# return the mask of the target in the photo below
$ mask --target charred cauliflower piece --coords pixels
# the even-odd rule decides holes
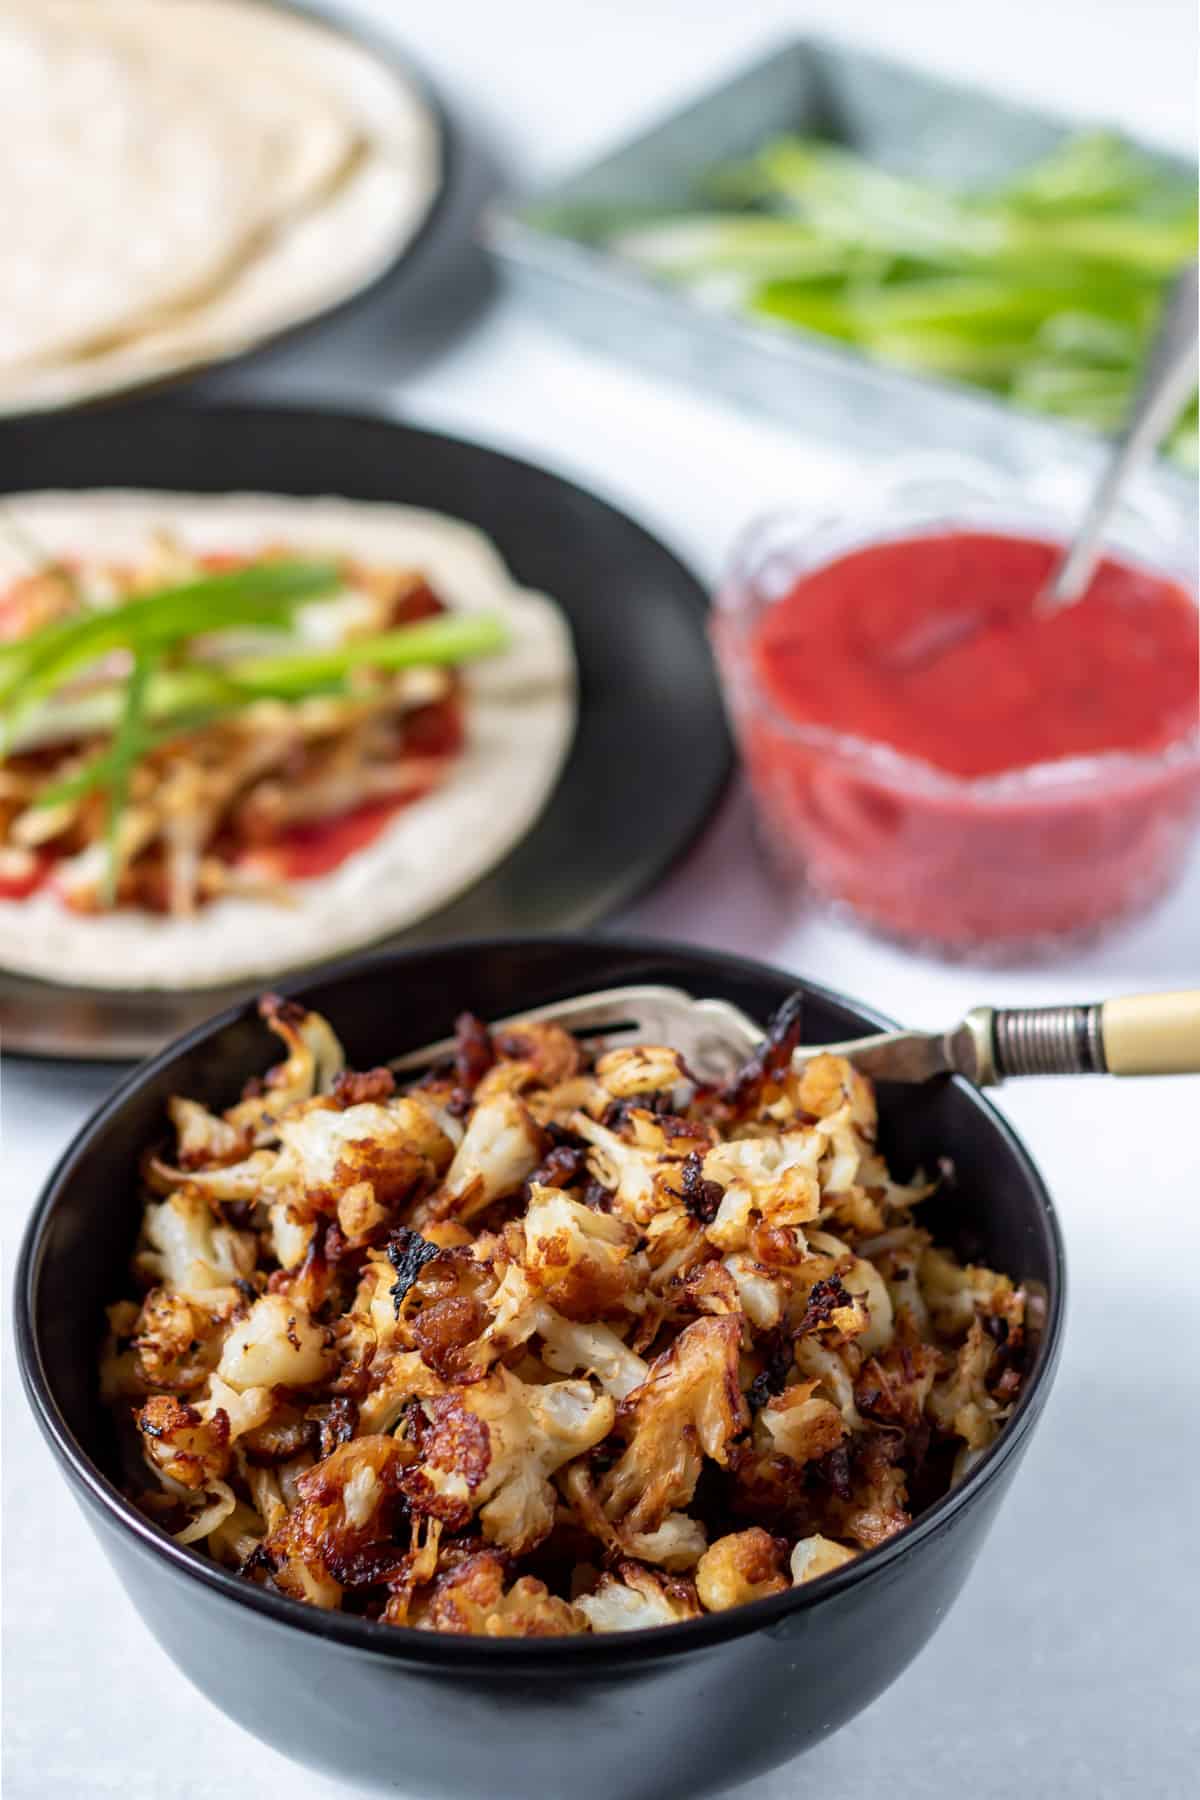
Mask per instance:
[[[718,1539],[701,1558],[695,1574],[697,1592],[706,1611],[720,1611],[782,1591],[790,1584],[783,1572],[787,1543],[756,1527]]]
[[[270,994],[260,1001],[259,1011],[270,1029],[282,1040],[288,1052],[286,1060],[269,1072],[257,1091],[229,1110],[224,1117],[234,1129],[272,1141],[275,1122],[291,1107],[320,1095],[330,1093],[345,1064],[344,1050],[327,1021],[320,1015]]]
[[[342,1445],[296,1480],[297,1502],[265,1540],[264,1551],[273,1565],[276,1584],[285,1592],[320,1606],[338,1606],[344,1587],[356,1587],[364,1574],[376,1577],[401,1561],[401,1552],[391,1541],[403,1471],[411,1453],[404,1444],[389,1436],[362,1436]]]
[[[524,1091],[529,1088],[552,1089],[575,1079],[582,1065],[582,1054],[578,1041],[560,1026],[550,1023],[531,1023],[520,1028],[492,1035],[492,1043],[497,1059],[479,1081],[474,1091],[476,1102],[482,1102],[499,1093]]]
[[[738,1357],[741,1335],[740,1321],[730,1317],[710,1317],[693,1322],[651,1366],[646,1382],[621,1404],[621,1428],[628,1441],[624,1453],[605,1478],[600,1491],[605,1513],[636,1531],[655,1530],[670,1510],[685,1508],[692,1498],[705,1455],[724,1466],[732,1440],[750,1421],[738,1381]]]
[[[670,1099],[677,1099],[681,1091],[692,1085],[678,1053],[669,1047],[645,1045],[616,1049],[600,1057],[595,1066],[596,1079],[612,1099],[621,1100],[652,1094],[666,1095]]]
[[[553,1525],[555,1496],[548,1477],[565,1463],[589,1450],[609,1432],[615,1413],[614,1402],[584,1381],[560,1381],[530,1387],[502,1367],[486,1378],[463,1389],[462,1397],[450,1396],[423,1404],[429,1428],[423,1438],[421,1463],[405,1478],[405,1491],[414,1510],[440,1518],[452,1529],[461,1528],[476,1511],[486,1539],[518,1555],[542,1541]]]
[[[197,1387],[217,1364],[234,1317],[246,1310],[246,1300],[236,1288],[209,1288],[186,1295],[156,1287],[148,1294],[134,1327],[133,1348],[136,1354],[136,1372],[143,1391],[160,1389],[186,1393]]]
[[[338,1214],[350,1191],[359,1189],[359,1208],[378,1208],[377,1224],[422,1187],[430,1185],[439,1167],[444,1166],[453,1146],[426,1112],[408,1102],[399,1107],[366,1102],[338,1110],[320,1106],[303,1109],[279,1123],[281,1149],[272,1184],[283,1190],[301,1217]]]
[[[440,1577],[417,1622],[422,1629],[497,1637],[555,1636],[581,1633],[589,1628],[587,1618],[577,1607],[553,1596],[541,1581],[525,1576],[506,1585],[508,1577],[505,1559],[493,1552],[483,1551],[467,1557],[461,1564]]]
[[[841,1413],[834,1404],[816,1393],[817,1381],[806,1381],[784,1388],[781,1393],[769,1399],[758,1416],[756,1432],[763,1447],[798,1464],[810,1462],[826,1455],[841,1445],[846,1429]]]
[[[524,1251],[522,1262],[528,1282],[560,1314],[572,1320],[593,1320],[621,1311],[631,1298],[631,1268],[629,1260],[635,1234],[619,1219],[587,1207],[556,1189],[534,1185],[524,1217]]]
[[[754,1224],[760,1221],[777,1228],[799,1226],[820,1217],[821,1195],[817,1172],[823,1140],[817,1131],[802,1129],[775,1136],[738,1139],[715,1146],[703,1158],[703,1177],[723,1191],[720,1204],[706,1234],[721,1250],[736,1251],[746,1249]]]
[[[172,1481],[188,1489],[202,1489],[223,1477],[228,1471],[230,1460],[228,1416],[219,1408],[207,1422],[195,1408],[167,1395],[155,1395],[135,1415],[135,1422],[142,1437],[146,1459]]]
[[[646,1629],[654,1626],[672,1624],[700,1615],[701,1610],[694,1585],[689,1581],[665,1576],[631,1561],[621,1561],[614,1572],[603,1575],[594,1592],[580,1597],[576,1603],[594,1632],[605,1632]]]

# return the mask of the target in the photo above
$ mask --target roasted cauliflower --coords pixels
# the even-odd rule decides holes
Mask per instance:
[[[223,1111],[178,1095],[142,1161],[143,1215],[127,1295],[111,1306],[99,1382],[127,1457],[127,1483],[159,1525],[251,1579],[300,1601],[413,1629],[495,1637],[563,1635],[668,1626],[774,1595],[837,1569],[889,1538],[988,1447],[1019,1397],[1027,1360],[1025,1293],[1006,1276],[958,1259],[917,1223],[929,1182],[894,1180],[877,1147],[873,1088],[843,1060],[823,1054],[796,1072],[797,1012],[785,1008],[762,1049],[725,1088],[700,1084],[673,1048],[654,1044],[590,1054],[556,1025],[497,1032],[462,1014],[454,1057],[402,1092],[386,1067],[353,1072],[326,1020],[269,996],[260,1008],[286,1057]]]

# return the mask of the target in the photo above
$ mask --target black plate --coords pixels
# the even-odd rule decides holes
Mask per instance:
[[[254,0],[265,9],[289,13],[347,39],[403,80],[430,117],[437,140],[440,176],[420,218],[386,265],[356,289],[282,326],[267,330],[248,345],[171,367],[158,374],[55,407],[28,413],[16,412],[0,413],[6,423],[103,409],[135,395],[158,395],[217,371],[239,369],[321,327],[349,319],[386,288],[392,292],[424,252],[447,211],[457,169],[456,148],[446,111],[430,84],[388,38],[336,4],[310,4],[308,0]]]
[[[655,539],[614,508],[555,475],[482,447],[377,419],[300,410],[206,406],[175,401],[0,426],[0,490],[129,486],[217,492],[247,489],[411,503],[462,517],[487,533],[519,581],[555,596],[572,627],[581,686],[577,734],[564,773],[540,821],[505,860],[452,904],[388,941],[412,944],[453,937],[582,928],[627,903],[661,876],[702,825],[727,779],[732,755],[705,629],[707,598],[695,578]],[[145,1055],[215,1011],[262,987],[262,981],[169,994],[63,987],[0,971],[0,1023],[8,1051],[106,1061]]]

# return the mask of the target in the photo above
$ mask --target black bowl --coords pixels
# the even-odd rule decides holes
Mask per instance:
[[[114,1484],[110,1428],[97,1396],[96,1369],[104,1303],[121,1293],[137,1221],[136,1172],[140,1148],[160,1131],[166,1097],[175,1091],[225,1105],[272,1056],[256,1012],[246,1005],[194,1031],[128,1077],[65,1152],[29,1225],[17,1270],[16,1333],[23,1379],[39,1421],[105,1551],[164,1652],[230,1717],[289,1756],[374,1790],[452,1797],[572,1793],[573,1800],[665,1800],[714,1792],[792,1758],[869,1704],[921,1648],[963,1584],[1051,1388],[1063,1321],[1063,1252],[1054,1210],[1037,1171],[1003,1120],[959,1079],[880,1093],[883,1147],[899,1174],[949,1154],[957,1179],[933,1202],[928,1221],[944,1239],[1022,1280],[1043,1304],[1031,1375],[1010,1424],[965,1482],[885,1545],[806,1587],[678,1626],[608,1637],[492,1641],[417,1633],[317,1610],[267,1592],[182,1547],[131,1509]],[[762,1019],[798,984],[807,993],[806,1040],[827,1042],[880,1026],[878,1016],[787,974],[720,954],[619,940],[546,938],[465,943],[352,961],[290,989],[330,1017],[357,1067],[444,1034],[463,1005],[489,1016],[623,982],[663,982],[727,998]]]

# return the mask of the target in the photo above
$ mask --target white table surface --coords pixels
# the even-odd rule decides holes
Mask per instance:
[[[1200,1079],[1187,1081],[1040,1083],[1006,1088],[1001,1104],[1027,1138],[1062,1208],[1073,1273],[1068,1341],[1055,1393],[1009,1502],[957,1607],[912,1669],[864,1714],[802,1762],[741,1790],[748,1800],[778,1800],[807,1789],[844,1800],[885,1784],[895,1798],[1006,1800],[1013,1794],[1171,1799],[1193,1793],[1200,1740],[1200,1663],[1197,1652],[1196,1258],[1200,1258]],[[1192,146],[1196,27],[1190,0],[1019,0],[985,7],[934,0],[881,1],[730,0],[454,0],[430,9],[379,0],[360,9],[393,26],[430,73],[471,142],[450,240],[479,194],[561,173],[788,32],[814,25],[1084,117],[1111,119],[1180,149]],[[854,474],[844,459],[753,418],[575,351],[490,285],[479,258],[443,243],[403,294],[213,390],[384,403],[410,417],[518,451],[578,478],[627,507],[711,579],[739,525],[765,504],[834,490]],[[123,1800],[205,1800],[289,1790],[331,1800],[348,1790],[298,1771],[220,1716],[164,1660],[120,1591],[31,1423],[5,1333],[5,1773],[9,1800],[119,1794]],[[975,975],[903,955],[803,913],[763,875],[752,848],[744,799],[735,793],[685,866],[620,924],[752,953],[849,991],[912,1023],[944,1024],[977,1000],[1037,1002],[1200,983],[1200,860],[1177,895],[1151,919],[1055,970]],[[9,1270],[22,1223],[53,1160],[114,1078],[107,1070],[10,1062],[4,1070],[4,1243]]]

